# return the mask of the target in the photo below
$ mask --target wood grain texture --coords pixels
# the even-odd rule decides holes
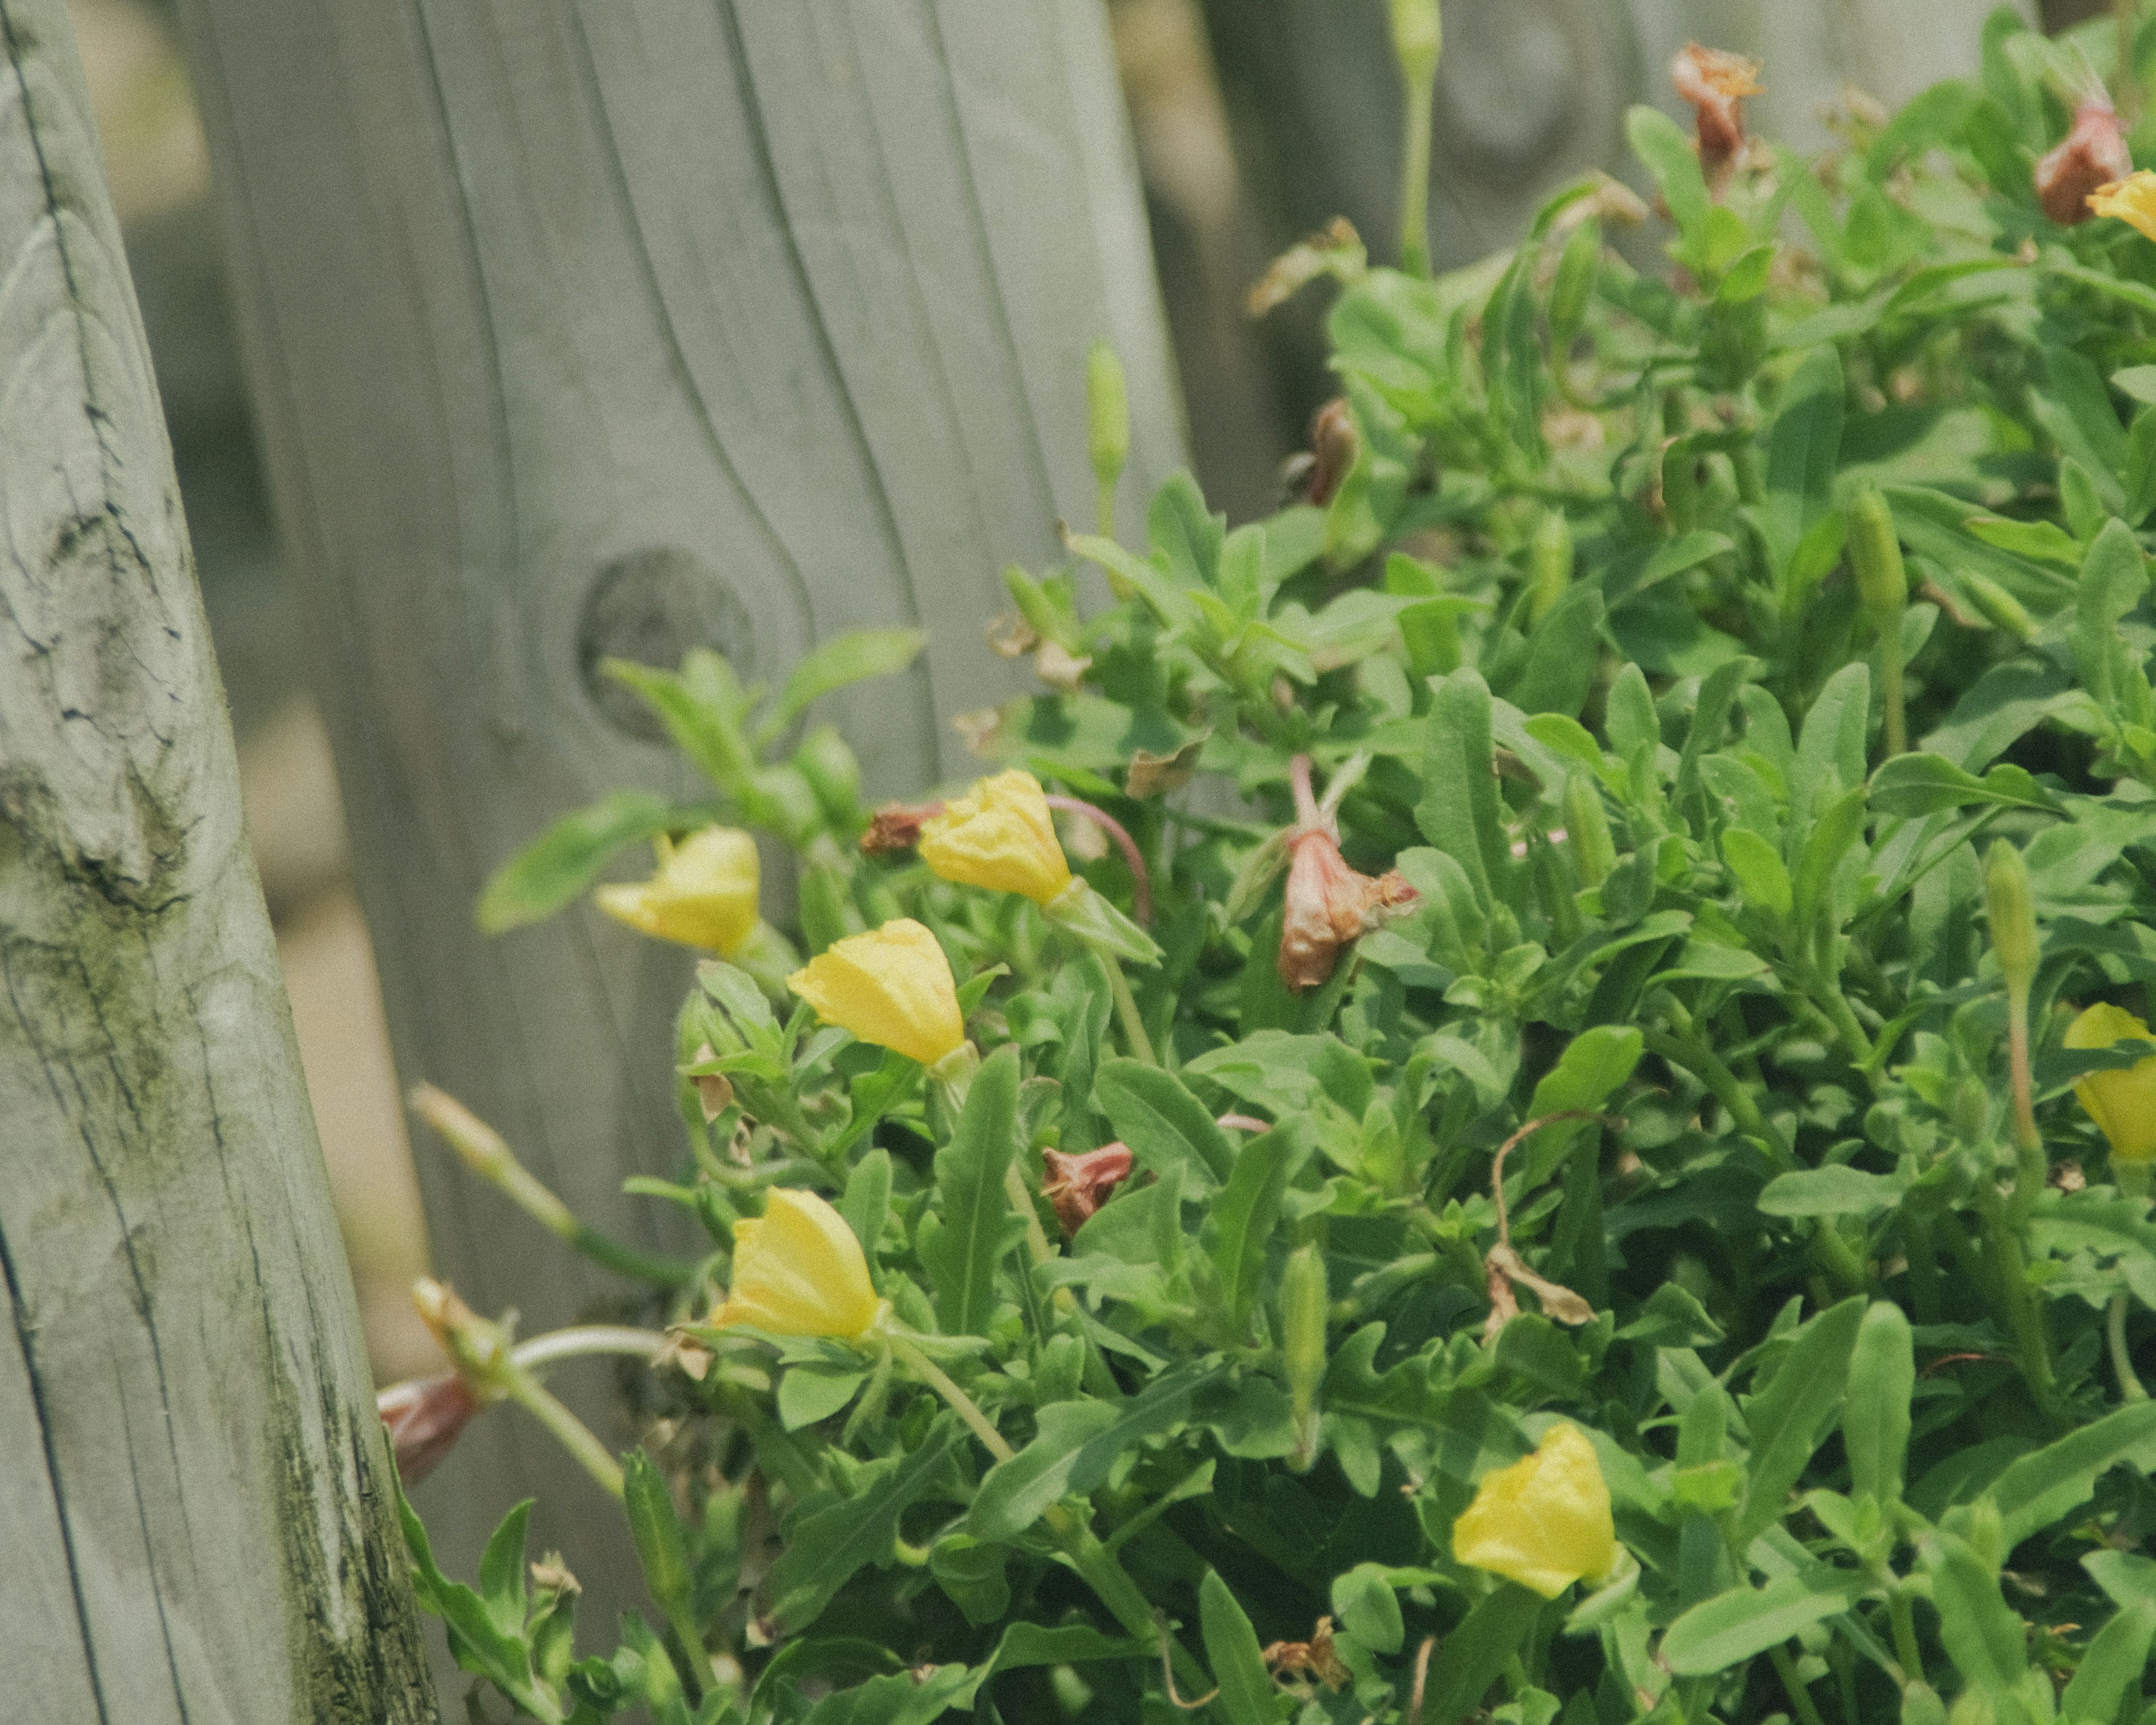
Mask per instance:
[[[579,1213],[646,1245],[663,1244],[657,1205],[619,1196],[625,1174],[671,1170],[681,1153],[670,1096],[670,1026],[689,963],[583,911],[489,942],[474,933],[470,908],[485,874],[562,810],[619,783],[677,784],[670,755],[613,720],[579,669],[594,654],[593,584],[608,581],[603,642],[670,658],[701,640],[770,679],[815,641],[860,625],[925,623],[934,642],[917,672],[831,700],[877,794],[910,793],[971,768],[947,721],[1022,686],[983,642],[1006,562],[1051,560],[1057,516],[1089,517],[1082,358],[1095,338],[1113,340],[1130,371],[1135,448],[1123,502],[1131,519],[1182,448],[1134,174],[1097,0],[187,0],[182,18],[208,119],[272,485],[321,650],[317,665],[401,1075],[439,1083],[493,1121]],[[507,1412],[479,1424],[420,1497],[449,1564],[470,1568],[482,1523],[535,1490],[534,1543],[564,1549],[598,1623],[636,1594],[605,1533],[618,1518],[542,1436]],[[420,1170],[441,1270],[482,1310],[518,1307],[527,1334],[620,1294],[423,1146]],[[603,1384],[569,1383],[578,1405],[604,1424]]]
[[[420,1721],[434,1711],[394,1516],[390,1475],[263,901],[241,831],[237,770],[148,358],[61,0],[5,0],[0,10],[0,1690],[11,1717],[59,1722]]]

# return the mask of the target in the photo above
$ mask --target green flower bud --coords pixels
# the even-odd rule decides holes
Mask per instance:
[[[1563,798],[1567,842],[1584,888],[1599,888],[1616,865],[1613,840],[1599,789],[1585,768],[1574,768],[1567,780]]]
[[[1084,1343],[1078,1337],[1064,1332],[1051,1337],[1043,1348],[1034,1376],[1036,1404],[1040,1405],[1073,1399],[1080,1394],[1085,1355]]]
[[[2040,961],[2041,951],[2028,872],[2020,852],[2007,840],[1995,840],[1984,857],[1984,881],[1991,938],[2010,995],[2025,997],[2032,984]]]
[[[1950,1094],[1947,1110],[1956,1137],[1963,1142],[1974,1147],[1985,1142],[1989,1133],[1992,1117],[1992,1098],[1983,1081],[1973,1076],[1964,1076]]]
[[[1291,1255],[1284,1269],[1280,1294],[1282,1351],[1300,1450],[1313,1447],[1302,1440],[1306,1428],[1313,1429],[1317,1393],[1327,1368],[1327,1328],[1329,1309],[1327,1275],[1323,1256],[1316,1244],[1305,1244]]]
[[[1536,526],[1528,552],[1528,619],[1530,625],[1542,622],[1572,584],[1574,562],[1573,537],[1567,517],[1560,509],[1546,511]]]
[[[1975,570],[1964,568],[1958,572],[1964,590],[1979,613],[1995,627],[2024,644],[2035,634],[2035,624],[2023,605],[1999,583]]]
[[[1114,486],[1124,469],[1129,449],[1129,420],[1125,375],[1114,347],[1104,341],[1096,342],[1089,351],[1087,363],[1089,453],[1096,478],[1102,487]]]
[[[1390,19],[1393,45],[1404,77],[1411,83],[1424,83],[1434,77],[1441,47],[1441,15],[1439,0],[1390,0]]]
[[[1866,485],[1857,490],[1847,506],[1847,547],[1861,603],[1876,624],[1882,629],[1897,626],[1907,598],[1907,572],[1890,505],[1876,487]]]
[[[829,824],[850,831],[860,820],[859,795],[862,775],[857,757],[836,728],[826,725],[808,733],[793,757],[793,763],[807,781]]]
[[[1591,218],[1578,224],[1568,239],[1553,283],[1549,313],[1551,331],[1559,343],[1567,343],[1579,326],[1600,266],[1602,237],[1600,222]]]
[[[776,833],[788,844],[800,849],[824,826],[824,814],[819,797],[804,773],[795,764],[783,763],[757,769],[741,800],[743,811],[753,823]]]

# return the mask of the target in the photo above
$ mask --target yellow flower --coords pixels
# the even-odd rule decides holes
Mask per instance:
[[[851,1338],[868,1330],[876,1319],[880,1304],[873,1289],[860,1245],[845,1221],[827,1201],[812,1192],[774,1188],[768,1192],[764,1216],[735,1223],[732,1289],[712,1319],[716,1325],[747,1324],[777,1335]]]
[[[2156,1052],[2130,1067],[2092,1071],[2074,1082],[2076,1098],[2110,1142],[2113,1163],[2144,1165],[2156,1160]],[[2139,1040],[2156,1044],[2156,1039],[2143,1019],[2117,1006],[2100,1003],[2079,1014],[2066,1032],[2063,1046],[2070,1050],[2106,1049],[2120,1041]]]
[[[964,1044],[965,1033],[949,963],[932,932],[915,920],[898,918],[871,932],[839,941],[787,979],[792,992],[811,1005],[825,1022],[847,1029],[861,1040],[887,1047],[932,1067]]]
[[[2142,169],[2121,180],[2101,187],[2087,197],[2087,208],[2099,216],[2112,217],[2124,220],[2149,239],[2156,239],[2156,172]]]
[[[1577,1579],[1601,1578],[1611,1569],[1618,1557],[1609,1497],[1593,1444],[1577,1428],[1563,1423],[1549,1430],[1534,1454],[1483,1476],[1474,1500],[1454,1524],[1453,1553],[1460,1563],[1495,1572],[1552,1599]]]
[[[921,857],[941,878],[963,884],[1017,893],[1045,906],[1070,886],[1072,878],[1040,783],[1030,773],[1014,769],[977,782],[969,795],[948,801],[942,813],[922,824],[918,849]]]
[[[677,845],[661,837],[655,841],[660,862],[655,875],[642,883],[600,886],[593,895],[601,909],[644,933],[730,956],[742,947],[757,925],[760,865],[753,840],[745,831],[714,825],[693,833]]]

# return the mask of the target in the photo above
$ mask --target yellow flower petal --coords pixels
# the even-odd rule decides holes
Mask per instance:
[[[745,1323],[778,1335],[850,1338],[860,1335],[874,1322],[879,1307],[860,1244],[844,1219],[827,1201],[812,1192],[775,1188],[767,1194],[765,1215],[735,1224],[732,1289],[713,1317],[716,1326]]]
[[[2156,172],[2141,170],[2120,181],[2100,187],[2087,198],[2087,208],[2096,214],[2124,220],[2147,237],[2156,240]]]
[[[1609,1497],[1593,1444],[1576,1427],[1562,1424],[1550,1429],[1532,1455],[1483,1476],[1474,1500],[1454,1524],[1453,1553],[1458,1562],[1499,1574],[1551,1599],[1578,1579],[1603,1577],[1616,1562],[1617,1552]]]
[[[839,941],[787,979],[791,990],[814,1008],[824,1022],[845,1029],[859,1038],[933,1065],[964,1043],[964,1027],[947,959],[931,931],[911,919],[897,919],[870,932]]]
[[[652,878],[641,883],[601,886],[593,895],[601,910],[649,935],[731,956],[746,942],[757,923],[759,862],[753,839],[738,829],[714,826],[699,830],[670,850],[662,847],[660,865]]]
[[[2131,1066],[2089,1072],[2074,1083],[2076,1098],[2109,1142],[2114,1162],[2144,1164],[2156,1160],[2156,1053]],[[2098,1003],[2077,1015],[2062,1039],[2068,1050],[2105,1049],[2120,1041],[2140,1040],[2156,1044],[2156,1038],[2140,1018],[2115,1005]]]
[[[922,824],[918,849],[921,859],[942,878],[957,883],[1019,894],[1045,905],[1068,887],[1072,878],[1040,783],[1031,774],[1014,769],[978,782],[969,795],[948,801],[942,813]]]

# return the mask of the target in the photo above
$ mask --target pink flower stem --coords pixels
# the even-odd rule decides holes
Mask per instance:
[[[1087,818],[1103,830],[1119,847],[1134,879],[1133,906],[1137,922],[1148,927],[1152,921],[1152,902],[1148,872],[1139,846],[1126,829],[1108,813],[1087,801],[1060,794],[1047,794],[1044,799],[1050,807]]]
[[[1298,830],[1317,829],[1324,824],[1312,785],[1312,757],[1306,752],[1295,755],[1289,762],[1289,773],[1296,813],[1296,824]]]
[[[1220,1128],[1255,1132],[1264,1132],[1272,1130],[1271,1125],[1265,1121],[1243,1114],[1230,1112],[1219,1117],[1216,1122]]]

